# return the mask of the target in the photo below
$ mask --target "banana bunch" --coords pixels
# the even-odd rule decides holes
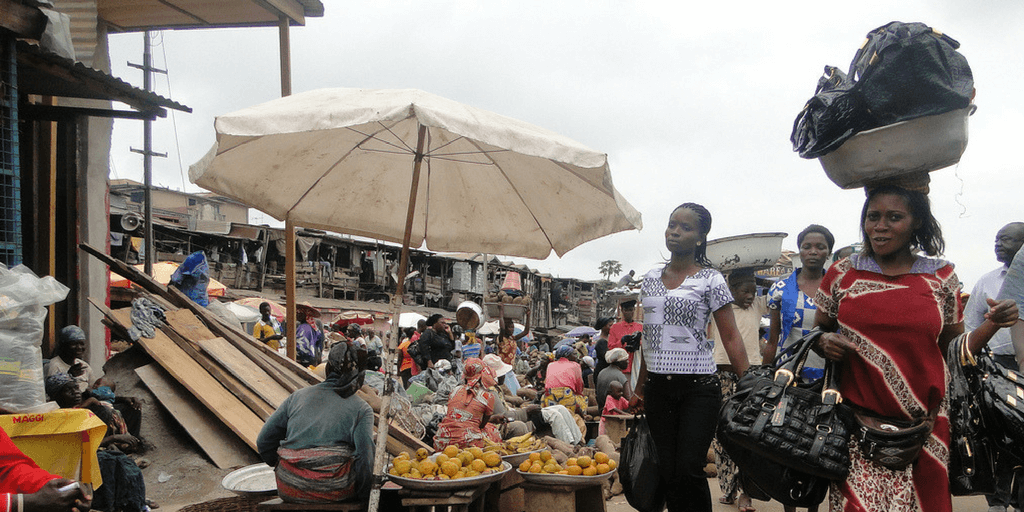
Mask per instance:
[[[534,437],[533,433],[529,433],[524,435],[511,438],[502,443],[496,443],[489,441],[483,449],[484,452],[496,452],[504,456],[520,453],[525,453],[543,449],[547,447],[546,443],[541,439]]]
[[[534,437],[533,433],[529,433],[522,436],[519,436],[506,440],[505,444],[508,450],[514,453],[525,453],[543,449],[547,447],[545,442],[538,438]]]

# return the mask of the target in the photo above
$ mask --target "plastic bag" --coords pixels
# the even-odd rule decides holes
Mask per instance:
[[[973,75],[965,58],[958,51],[959,42],[921,23],[891,22],[868,33],[866,41],[854,56],[847,74],[831,66],[825,66],[825,76],[819,79],[815,94],[805,105],[795,120],[791,137],[793,148],[804,158],[817,158],[838,149],[846,140],[860,132],[920,117],[939,114],[965,108],[970,104],[974,91]]]
[[[40,278],[24,265],[18,265],[11,270],[0,263],[0,405],[15,411],[19,411],[42,405],[45,401],[41,344],[47,312],[46,306],[62,300],[67,296],[70,289],[49,276]]]
[[[660,481],[657,450],[645,416],[641,415],[636,420],[633,427],[621,443],[619,471],[619,478],[629,505],[642,512],[663,510],[665,506],[665,497]]]
[[[202,251],[196,251],[188,256],[185,260],[171,275],[170,282],[181,290],[185,295],[198,304],[204,307],[209,306],[209,299],[207,293],[207,289],[209,282],[209,267],[205,255]]]

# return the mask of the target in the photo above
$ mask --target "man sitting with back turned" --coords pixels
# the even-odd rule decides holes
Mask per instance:
[[[355,394],[363,382],[366,353],[349,342],[338,342],[331,348],[326,367],[326,381],[297,391],[288,397],[266,422],[257,439],[257,447],[261,457],[267,464],[275,467],[279,495],[284,501],[299,503],[333,502],[368,498],[371,482],[374,451],[373,430],[373,412],[370,406]]]

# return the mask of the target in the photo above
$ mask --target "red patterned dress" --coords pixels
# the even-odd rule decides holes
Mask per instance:
[[[831,511],[897,512],[910,511],[945,512],[952,510],[948,483],[949,427],[946,400],[946,373],[943,355],[937,343],[943,328],[961,323],[959,304],[959,282],[949,262],[919,256],[908,274],[885,276],[872,258],[858,254],[838,262],[829,269],[822,281],[815,301],[819,310],[837,321],[840,332],[858,345],[858,352],[847,358],[842,365],[840,390],[845,401],[883,416],[908,419],[921,418],[934,408],[939,411],[933,432],[917,462],[903,471],[893,471],[863,459],[855,442],[851,442],[851,472],[847,480],[833,485],[830,500]]]

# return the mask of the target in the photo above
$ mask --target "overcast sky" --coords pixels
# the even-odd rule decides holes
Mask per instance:
[[[840,246],[858,241],[863,190],[842,190],[828,180],[817,161],[802,160],[792,150],[789,138],[795,116],[810,96],[825,64],[846,68],[867,32],[892,20],[925,22],[959,40],[974,73],[978,111],[970,120],[970,144],[959,165],[932,173],[930,197],[947,242],[946,254],[969,289],[982,273],[997,267],[992,248],[995,232],[1010,220],[1022,220],[1020,154],[1023,121],[1024,1],[992,1],[730,2],[521,1],[513,2],[436,1],[364,2],[324,0],[326,14],[291,30],[294,93],[326,87],[416,88],[550,129],[608,154],[615,187],[642,213],[645,230],[615,234],[580,246],[559,259],[517,261],[562,277],[599,278],[598,263],[612,258],[642,274],[667,256],[662,237],[669,212],[681,202],[704,203],[714,216],[711,238],[765,231],[788,232],[783,248],[796,250],[796,234],[812,222],[830,227]],[[214,142],[213,117],[280,97],[277,29],[168,31],[154,34],[154,65],[169,70],[169,78],[157,76],[155,91],[194,108],[191,114],[176,113],[155,123],[154,151],[169,153],[168,159],[155,159],[154,183],[176,189],[201,190],[187,182],[187,170]],[[142,122],[117,120],[111,157],[112,177],[142,180],[142,158],[128,150],[142,145]],[[141,86],[141,73],[125,64],[142,60],[142,34],[110,35],[112,74]],[[250,222],[278,224],[270,217],[255,213]],[[358,184],[344,193],[359,193]]]

